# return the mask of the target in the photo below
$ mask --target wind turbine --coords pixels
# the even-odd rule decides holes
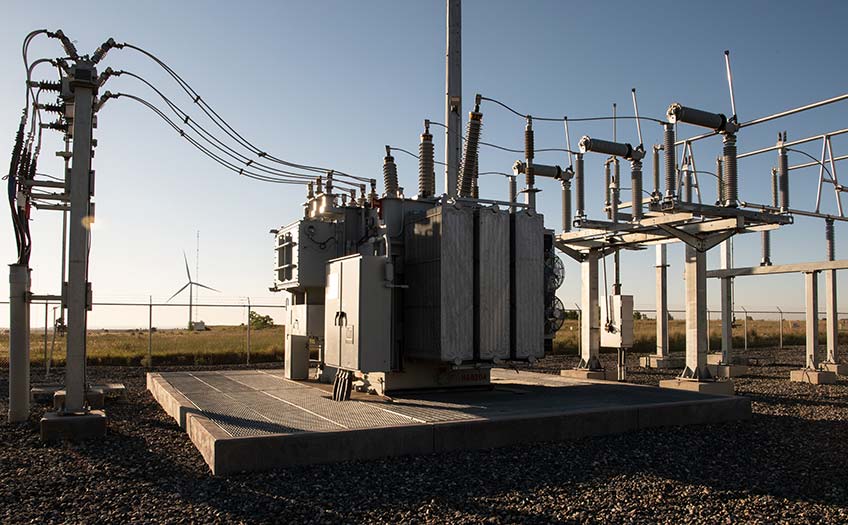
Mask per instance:
[[[166,302],[169,302],[187,288],[189,289],[189,318],[188,327],[190,331],[193,323],[192,320],[192,309],[193,287],[196,286],[220,293],[220,291],[205,285],[193,281],[190,272],[185,252],[183,253],[188,282],[170,297]]]

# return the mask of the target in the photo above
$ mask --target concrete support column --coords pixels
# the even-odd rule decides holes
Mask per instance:
[[[813,272],[805,273],[805,298],[806,316],[805,320],[806,328],[806,358],[805,365],[807,369],[817,370],[819,366],[818,346],[819,342],[818,331],[818,272]]]
[[[9,407],[8,418],[9,422],[23,422],[29,419],[30,380],[30,314],[28,300],[28,296],[30,289],[30,271],[26,264],[12,264],[10,268],[10,314],[9,369]]]
[[[711,377],[707,367],[707,338],[708,332],[706,294],[706,253],[697,250],[687,245],[685,251],[685,267],[684,271],[685,283],[685,313],[686,335],[686,365],[682,377],[700,380],[707,379]]]
[[[721,350],[722,356],[721,361],[725,364],[730,364],[733,346],[732,337],[733,311],[733,282],[732,278],[722,278],[720,283],[721,287],[721,325],[722,343]],[[732,240],[729,239],[720,244],[720,269],[729,269],[733,267]]]
[[[826,316],[827,354],[826,363],[838,363],[838,324],[837,301],[837,279],[836,270],[825,270]]]
[[[599,252],[591,249],[581,263],[582,288],[581,293],[581,359],[578,368],[594,370],[602,368],[599,360],[600,338],[600,315],[598,299],[598,270]]]
[[[668,357],[669,351],[668,316],[667,275],[667,245],[661,244],[656,246],[656,336],[657,340],[656,349],[656,354],[658,358],[663,359]]]

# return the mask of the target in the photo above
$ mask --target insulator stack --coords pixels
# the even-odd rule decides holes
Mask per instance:
[[[675,198],[676,194],[676,162],[675,139],[675,133],[673,124],[667,123],[664,130],[664,138],[665,166],[665,197],[669,199]]]
[[[771,252],[770,231],[762,231],[761,234],[762,256],[760,266],[772,266],[771,257]]]
[[[59,104],[50,104],[44,103],[46,104],[37,104],[37,108],[42,111],[55,113],[62,114],[64,113],[64,109],[63,105]]]
[[[660,182],[660,167],[659,152],[662,147],[663,146],[657,145],[652,148],[653,153],[652,158],[653,191],[652,195],[657,196],[661,195]]]
[[[683,198],[684,202],[691,203],[693,199],[692,184],[692,176],[691,171],[688,165],[684,165],[681,175],[683,184]]]
[[[384,179],[385,195],[388,197],[397,197],[398,193],[398,181],[397,168],[394,157],[391,154],[391,150],[390,146],[386,146],[386,155],[384,158],[383,171]]]
[[[772,206],[776,208],[779,206],[779,196],[778,183],[777,170],[773,168],[771,171],[771,178],[772,200]]]
[[[582,153],[578,153],[576,156],[574,183],[575,201],[575,216],[581,218],[585,216],[585,196],[584,173],[584,161]]]
[[[425,132],[420,136],[421,140],[419,144],[419,197],[432,197],[435,193],[434,149],[433,138],[429,131],[429,119],[425,123]]]
[[[314,196],[314,185],[312,182],[308,182],[310,183],[307,183],[307,198],[311,200]]]
[[[832,261],[835,260],[835,241],[834,224],[834,220],[830,218],[825,219],[825,227],[826,249],[826,256],[828,261]]]
[[[350,202],[351,206],[355,206],[357,203],[356,195],[356,191],[355,189],[351,189],[349,190],[350,196]]]
[[[724,200],[724,186],[723,163],[723,159],[720,157],[716,157],[716,167],[717,189],[716,205],[721,205]]]
[[[325,187],[326,189],[325,193],[328,195],[332,196],[334,187],[333,182],[333,173],[332,171],[327,173],[326,178],[326,182]]]
[[[725,178],[725,194],[724,205],[730,207],[736,207],[738,200],[738,186],[737,155],[736,138],[734,134],[729,133],[724,135],[723,142],[724,143],[723,150]]]
[[[323,184],[322,177],[317,177],[316,182],[316,194],[322,194],[323,192]]]
[[[61,92],[61,81],[33,81],[29,83],[30,87],[39,89],[44,91],[48,91]]]
[[[567,232],[571,231],[572,216],[571,203],[571,185],[570,181],[564,180],[562,182],[562,226],[563,232]]]
[[[778,151],[778,172],[780,196],[780,205],[781,211],[785,211],[789,210],[790,203],[789,192],[789,181],[788,158],[786,147],[781,147]],[[782,142],[786,141],[785,131],[782,137]]]
[[[642,161],[631,161],[631,176],[632,210],[632,218],[635,223],[643,218],[642,194],[643,178],[642,171]]]
[[[509,192],[510,212],[513,213],[515,212],[515,204],[517,200],[517,187],[516,176],[509,176],[508,179],[509,184],[508,188]]]
[[[469,113],[469,120],[467,124],[465,146],[459,173],[458,188],[458,195],[461,197],[470,197],[472,192],[473,180],[476,170],[477,154],[478,150],[482,124],[482,113],[475,111]]]
[[[524,136],[524,147],[526,163],[525,176],[527,190],[532,190],[535,185],[535,172],[533,164],[535,149],[534,131],[532,127],[532,120],[528,117],[527,123],[525,127]]]

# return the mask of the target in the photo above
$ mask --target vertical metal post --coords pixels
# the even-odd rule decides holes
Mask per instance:
[[[825,273],[825,295],[826,317],[826,363],[838,363],[838,323],[837,300],[837,279],[836,270],[827,270]],[[835,260],[835,242],[834,219],[825,219],[826,260],[831,261]]]
[[[699,380],[711,378],[707,366],[706,338],[707,334],[706,297],[706,254],[686,244],[685,251],[685,266],[684,273],[685,287],[686,367],[681,377]]]
[[[452,198],[457,196],[458,169],[461,149],[461,124],[462,104],[461,100],[462,86],[461,77],[462,73],[461,64],[461,0],[446,0],[447,14],[446,71],[446,98],[445,115],[446,132],[445,155],[445,193]]]
[[[64,412],[79,412],[85,409],[87,316],[89,303],[88,261],[90,235],[89,228],[91,221],[91,172],[93,109],[96,74],[93,68],[77,65],[72,73],[71,86],[74,104],[72,159],[70,178],[70,209],[68,255],[68,280],[65,301],[68,309],[67,322],[67,349],[65,373],[66,398]]]
[[[246,364],[250,364],[251,338],[251,325],[250,320],[251,308],[250,299],[248,296],[247,301],[247,330],[246,353]]]
[[[814,271],[805,273],[805,295],[806,315],[805,319],[806,337],[806,369],[818,370],[819,361],[818,355],[818,272]]]
[[[562,228],[563,232],[567,232],[571,231],[572,214],[571,207],[571,182],[568,180],[562,180],[561,184],[562,212]]]
[[[581,264],[582,285],[581,290],[581,358],[578,368],[594,370],[602,368],[599,360],[600,340],[600,313],[598,299],[598,266],[599,254],[597,250],[589,250]]]
[[[742,308],[744,316],[743,326],[743,330],[744,352],[747,357],[748,343],[748,318],[749,316],[747,311],[743,306]]]
[[[510,205],[509,209],[510,213],[515,213],[515,205],[517,197],[517,190],[516,175],[508,177],[509,187],[509,199]]]
[[[778,307],[779,315],[779,349],[782,350],[783,348],[783,329],[784,323],[783,314],[782,310]]]
[[[667,358],[669,354],[668,308],[667,285],[667,275],[668,271],[667,256],[667,247],[664,243],[656,246],[656,337],[657,341],[656,348],[656,354],[658,358]]]
[[[787,150],[783,145],[787,139],[785,131],[782,136],[779,137],[778,144],[780,147],[778,150],[778,183],[780,203],[780,208],[782,212],[786,212],[789,208],[790,204],[788,158]]]
[[[578,313],[578,354],[582,356],[582,310],[579,304],[574,303]]]
[[[152,296],[153,295],[149,296],[148,315],[148,338],[147,361],[147,366],[152,368],[152,345],[153,325],[152,321],[153,317],[153,309]]]
[[[724,364],[730,364],[731,356],[733,348],[732,331],[733,325],[733,299],[732,278],[725,277],[720,279],[721,295],[721,325],[722,343],[721,347],[722,355],[721,362]],[[733,253],[732,240],[728,239],[720,244],[720,269],[731,269],[733,266]]]
[[[10,269],[10,315],[9,348],[9,403],[8,422],[20,422],[27,421],[29,417],[30,399],[30,313],[29,302],[30,280],[30,271],[26,264],[11,264]]]
[[[45,301],[44,320],[44,365],[46,368],[47,364],[48,342],[48,328],[49,306],[49,301]]]

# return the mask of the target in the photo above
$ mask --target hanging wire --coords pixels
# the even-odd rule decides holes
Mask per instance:
[[[530,117],[534,120],[544,121],[559,122],[567,120],[570,122],[580,122],[597,121],[621,119],[643,120],[661,123],[665,121],[649,117],[639,116],[640,117],[632,116],[614,116],[592,117],[577,118],[569,117],[540,117],[533,115],[520,113],[506,104],[495,99],[481,96],[481,100],[490,101],[504,108],[515,115],[523,119]]]

